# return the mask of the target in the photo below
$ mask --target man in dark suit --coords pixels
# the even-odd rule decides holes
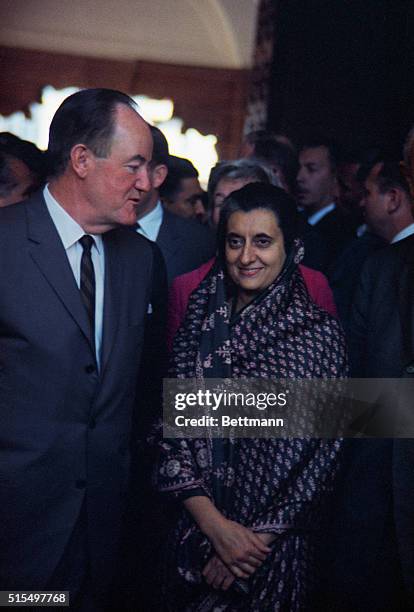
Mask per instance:
[[[348,224],[346,219],[337,207],[336,200],[338,188],[336,175],[337,157],[334,144],[329,141],[315,140],[303,146],[299,155],[299,168],[297,176],[297,194],[299,205],[303,207],[308,222],[313,228],[324,240],[328,250],[329,265],[333,264],[346,245],[354,236],[352,227]]]
[[[123,93],[102,89],[80,91],[66,99],[56,113],[50,126],[49,151],[55,173],[44,190],[26,201],[0,210],[0,401],[2,421],[0,432],[0,579],[1,589],[71,590],[71,607],[87,610],[102,610],[115,571],[129,467],[129,437],[145,322],[157,273],[154,245],[121,225],[135,225],[139,198],[150,188],[147,167],[153,150],[150,129],[136,111],[133,101]]]
[[[366,225],[366,230],[364,234],[350,243],[338,260],[331,276],[331,284],[334,294],[340,320],[347,333],[349,329],[349,322],[356,289],[364,262],[370,254],[390,243],[394,244],[414,233],[414,227],[413,204],[408,183],[402,174],[398,162],[386,161],[378,161],[368,166],[362,167],[359,174],[363,189],[360,206],[363,211]]]
[[[393,610],[406,611],[414,609],[414,443],[412,439],[402,439],[397,436],[412,436],[412,385],[402,385],[403,381],[395,383],[397,391],[387,405],[387,422],[396,425],[398,429],[383,433],[390,438],[346,440],[342,476],[338,483],[336,504],[333,508],[331,530],[327,538],[332,554],[327,565],[324,588],[329,600],[324,608],[350,612],[370,610],[374,612]],[[414,238],[412,235],[371,255],[365,264],[355,298],[350,333],[350,354],[353,375],[358,377],[407,379],[414,377]],[[401,415],[411,426],[411,433],[401,426]],[[368,434],[373,423],[367,422]]]
[[[166,265],[169,285],[176,276],[195,269],[213,257],[215,252],[215,238],[213,232],[207,227],[190,218],[184,218],[173,213],[166,209],[160,201],[160,190],[169,173],[169,155],[168,144],[163,134],[158,128],[151,126],[154,144],[152,161],[149,170],[151,186],[149,191],[143,198],[138,207],[138,215],[139,227],[137,231],[149,239],[156,242],[163,254]]]

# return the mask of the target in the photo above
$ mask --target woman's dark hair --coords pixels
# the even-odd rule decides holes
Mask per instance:
[[[268,184],[255,182],[247,185],[238,190],[231,193],[224,201],[221,211],[217,232],[218,254],[222,261],[225,262],[225,247],[228,221],[231,215],[238,211],[248,213],[257,209],[270,210],[275,216],[283,235],[286,254],[288,255],[292,248],[294,239],[299,236],[298,214],[296,208],[295,201],[281,188]]]

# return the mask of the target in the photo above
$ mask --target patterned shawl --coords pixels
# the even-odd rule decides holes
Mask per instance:
[[[171,375],[178,378],[336,378],[347,376],[346,355],[343,334],[337,321],[312,302],[297,266],[303,256],[301,241],[295,241],[294,247],[288,256],[281,274],[267,289],[235,316],[231,316],[231,300],[226,275],[219,261],[191,295],[185,318],[175,338],[173,349]],[[336,440],[298,439],[237,439],[227,440],[189,439],[160,441],[161,458],[158,470],[158,488],[179,498],[196,493],[207,495],[226,516],[258,531],[281,533],[293,529],[308,529],[317,523],[319,502],[331,486],[337,467],[340,442]],[[187,583],[202,583],[201,571],[210,554],[210,546],[187,513],[183,514],[175,532],[175,562],[178,572]]]

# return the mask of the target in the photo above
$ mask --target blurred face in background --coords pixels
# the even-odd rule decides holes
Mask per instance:
[[[387,223],[389,200],[389,192],[381,193],[377,182],[378,176],[382,168],[382,163],[378,163],[373,168],[369,174],[364,184],[363,196],[360,203],[364,219],[370,230],[375,234],[380,236],[383,234],[383,230]]]
[[[362,215],[362,211],[360,205],[361,200],[364,194],[364,187],[362,183],[357,180],[357,175],[360,168],[360,163],[343,163],[338,168],[338,204],[345,213],[351,216],[361,223],[363,222]]]
[[[17,158],[12,157],[8,157],[7,162],[9,170],[13,178],[14,186],[7,194],[0,198],[0,206],[2,207],[17,203],[27,198],[40,186],[38,177],[34,174],[24,162]]]
[[[328,149],[324,146],[304,149],[300,152],[299,159],[299,170],[297,176],[297,196],[299,204],[311,212],[315,212],[334,202],[337,191],[337,182],[335,173],[332,167]]]
[[[215,227],[218,225],[221,208],[226,197],[234,191],[240,189],[248,183],[254,182],[254,180],[249,178],[229,178],[223,177],[217,184],[216,188],[213,195],[213,201],[212,222]]]
[[[164,203],[170,212],[185,218],[191,218],[200,221],[201,223],[205,223],[207,219],[207,212],[202,200],[203,196],[203,191],[197,177],[188,177],[181,179],[179,188],[172,198],[164,198]]]

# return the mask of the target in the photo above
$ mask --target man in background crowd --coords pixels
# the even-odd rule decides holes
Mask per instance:
[[[204,205],[203,198],[203,192],[198,179],[199,173],[189,160],[171,155],[168,162],[168,174],[166,179],[160,188],[160,195],[166,209],[173,214],[189,219],[195,219],[204,225],[207,221],[207,212]]]
[[[23,140],[12,134],[3,131],[0,135],[0,206],[7,206],[18,202],[30,196],[44,182],[46,173],[45,154],[38,149],[34,144]]]
[[[339,315],[346,331],[348,331],[352,305],[363,264],[370,254],[389,243],[398,242],[414,232],[414,222],[412,201],[408,183],[402,174],[398,162],[381,161],[361,168],[358,176],[361,183],[361,197],[360,206],[366,226],[366,231],[362,236],[353,240],[339,258],[331,277],[331,283],[334,293]]]
[[[215,238],[209,228],[203,226],[190,217],[185,218],[171,212],[178,209],[165,203],[169,201],[165,195],[162,203],[160,199],[160,192],[167,193],[168,197],[179,203],[187,200],[186,194],[195,189],[194,197],[198,198],[200,189],[198,179],[193,176],[187,177],[178,174],[176,167],[176,160],[171,161],[166,138],[158,128],[151,126],[151,130],[154,144],[152,160],[149,169],[149,174],[151,187],[139,203],[138,212],[138,232],[158,245],[165,260],[169,284],[177,276],[194,269],[212,257],[215,251]],[[170,167],[175,168],[173,177],[166,188],[163,187],[170,174]],[[185,167],[189,164],[196,171],[192,164],[186,160],[180,160],[177,165]],[[188,204],[190,212],[194,212],[194,204]]]
[[[314,229],[326,242],[328,249],[329,266],[332,266],[339,255],[346,245],[353,237],[353,231],[337,208],[336,201],[338,192],[337,175],[337,156],[335,146],[330,141],[314,140],[303,146],[299,155],[299,170],[297,176],[297,194],[298,202],[305,212],[308,222]]]
[[[382,414],[387,417],[380,422],[387,427],[380,438],[348,440],[345,446],[342,480],[338,483],[336,504],[332,506],[332,532],[328,538],[333,553],[327,565],[325,588],[329,601],[326,609],[361,612],[369,609],[376,612],[388,610],[405,611],[414,609],[414,491],[413,484],[414,456],[412,402],[412,385],[408,385],[414,377],[414,238],[410,217],[405,216],[407,225],[403,228],[389,217],[399,218],[410,203],[404,182],[399,177],[394,166],[383,163],[373,167],[366,181],[365,208],[376,205],[374,217],[381,216],[383,221],[375,226],[391,244],[371,255],[364,265],[355,297],[350,325],[350,354],[353,377],[395,379],[393,397],[380,396]],[[402,168],[414,196],[414,129],[407,138]],[[371,412],[365,426],[367,435],[375,435],[376,414]],[[380,389],[381,385],[374,381],[375,388]]]

